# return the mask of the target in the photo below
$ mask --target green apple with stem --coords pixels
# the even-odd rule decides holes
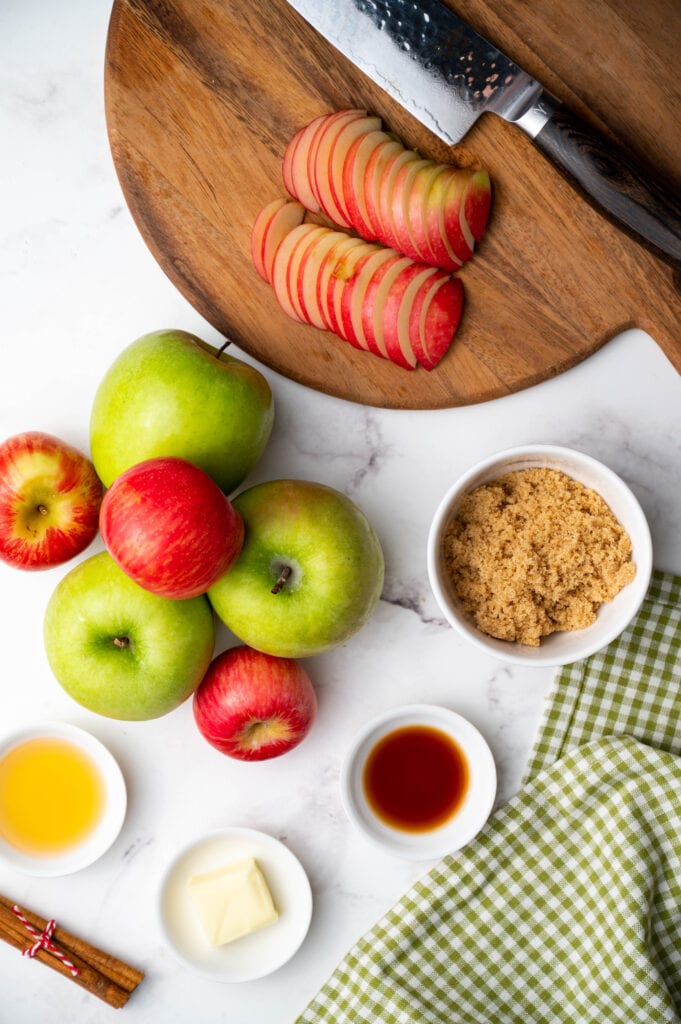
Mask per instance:
[[[81,562],[60,581],[48,602],[44,622],[44,643],[49,664],[56,678],[69,695],[89,710],[110,718],[126,720],[144,720],[156,718],[174,709],[193,693],[201,681],[210,663],[214,647],[214,620],[209,603],[204,596],[183,600],[172,600],[148,592],[129,579],[108,554],[104,551]]]
[[[192,462],[209,475],[227,495],[234,491],[256,465],[270,436],[274,414],[273,397],[267,380],[255,367],[212,347],[190,333],[179,330],[161,330],[144,335],[124,349],[103,378],[96,393],[91,414],[90,435],[92,459],[100,479],[108,487],[126,468],[151,458],[173,456]]]
[[[384,559],[376,533],[363,512],[347,496],[325,485],[300,480],[276,480],[257,485],[239,494],[233,503],[245,523],[245,540],[242,551],[230,570],[207,592],[216,614],[239,639],[257,650],[277,656],[293,658],[311,656],[342,644],[368,621],[380,597],[384,576]]]

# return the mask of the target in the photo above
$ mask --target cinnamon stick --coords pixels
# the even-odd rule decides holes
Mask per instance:
[[[145,974],[57,926],[50,942],[69,959],[79,973],[75,977],[69,968],[53,952],[43,949],[36,950],[35,958],[115,1008],[124,1006],[131,993],[143,978]],[[35,939],[12,910],[14,902],[0,895],[0,938],[22,951],[33,946]],[[20,906],[21,913],[39,933],[43,932],[49,921]]]

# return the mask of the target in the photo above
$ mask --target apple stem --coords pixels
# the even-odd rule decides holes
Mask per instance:
[[[275,595],[281,591],[292,571],[290,566],[284,566],[275,585],[271,590],[271,593]]]
[[[126,648],[130,646],[130,639],[127,637],[114,637],[113,641],[114,645],[121,649]]]
[[[219,359],[221,354],[228,348],[231,343],[231,341],[230,340],[226,340],[223,345],[219,348],[217,355],[218,360]]]
[[[47,507],[42,504],[38,504],[37,509],[38,513],[42,516],[48,515],[48,511]]]

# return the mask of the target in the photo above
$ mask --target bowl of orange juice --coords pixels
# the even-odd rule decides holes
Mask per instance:
[[[38,876],[56,876],[72,873],[94,862],[110,847],[118,835],[124,820],[127,800],[125,782],[117,762],[105,746],[87,731],[66,723],[42,723],[15,732],[0,740],[0,860],[23,873]]]

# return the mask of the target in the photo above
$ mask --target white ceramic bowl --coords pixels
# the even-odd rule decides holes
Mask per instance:
[[[438,858],[463,847],[475,837],[486,822],[493,808],[497,783],[495,763],[488,745],[478,730],[467,720],[452,710],[434,705],[418,704],[393,708],[370,721],[360,732],[345,757],[340,776],[341,798],[348,817],[366,838],[393,854],[412,860],[424,860]],[[467,759],[470,773],[469,786],[460,809],[442,826],[423,832],[410,832],[389,826],[376,816],[368,802],[364,791],[363,774],[367,758],[372,749],[384,736],[393,731],[410,725],[425,725],[442,731],[455,740]]]
[[[225,982],[251,981],[271,973],[285,964],[301,946],[309,928],[312,911],[312,893],[306,873],[297,858],[282,842],[267,834],[253,829],[230,827],[211,832],[194,840],[178,852],[168,866],[161,881],[158,904],[159,924],[165,940],[180,963],[195,973],[214,981]],[[279,916],[277,921],[259,930],[218,947],[212,946],[206,939],[189,898],[188,883],[191,877],[247,857],[254,857],[263,873]]]
[[[509,449],[492,455],[472,467],[447,491],[435,514],[429,534],[427,558],[430,583],[436,598],[448,622],[461,634],[487,653],[505,661],[541,666],[565,665],[584,658],[603,648],[622,632],[638,611],[648,588],[652,570],[652,545],[648,523],[637,499],[623,480],[607,467],[593,458],[576,450],[550,445],[532,445]],[[463,611],[453,591],[444,567],[443,542],[448,523],[457,510],[464,494],[507,473],[527,468],[548,468],[560,470],[598,493],[606,502],[631,539],[637,576],[613,600],[602,605],[593,624],[581,630],[555,633],[543,639],[539,648],[495,639],[479,630],[470,616]]]
[[[0,740],[0,759],[13,748],[29,740],[51,738],[66,740],[81,750],[91,758],[99,772],[105,790],[103,815],[93,831],[78,845],[57,854],[45,856],[31,856],[20,851],[0,837],[0,860],[11,867],[28,875],[45,877],[67,875],[88,866],[104,854],[117,838],[125,817],[127,799],[125,782],[117,762],[105,746],[91,734],[73,725],[65,723],[41,723],[16,731]]]

